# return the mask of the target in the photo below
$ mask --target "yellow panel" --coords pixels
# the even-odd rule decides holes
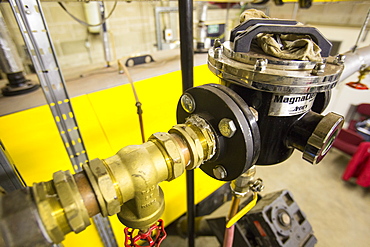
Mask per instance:
[[[0,137],[28,185],[32,185],[33,182],[50,180],[54,171],[61,170],[72,170],[71,165],[48,106],[47,105],[0,117]],[[125,146],[142,143],[134,98],[130,84],[116,87],[73,98],[72,103],[81,133],[90,159],[109,157]],[[179,71],[140,81],[135,83],[140,100],[143,105],[143,115],[146,138],[154,132],[167,131],[176,123],[176,106],[182,91],[181,86],[181,72]],[[170,223],[186,211],[186,197],[185,174],[172,182],[164,182],[160,185],[164,189],[166,207],[163,217],[166,224]],[[95,228],[91,226],[83,232],[77,235],[73,233],[69,234],[63,242],[64,246],[103,246]],[[223,184],[209,177],[199,169],[195,172],[196,186],[195,201],[199,202]],[[194,74],[194,84],[218,83],[218,78],[209,71],[206,65],[195,67]],[[123,246],[123,227],[115,215],[110,217],[119,246]]]
[[[4,144],[12,159],[28,185],[32,185],[32,182],[50,180],[52,177],[52,173],[58,170],[66,170],[72,168],[69,159],[48,106],[43,106],[4,116],[0,118],[0,138]]]

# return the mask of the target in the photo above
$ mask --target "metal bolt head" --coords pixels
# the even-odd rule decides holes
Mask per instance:
[[[340,54],[336,56],[334,62],[334,64],[343,64],[345,61],[346,56],[342,54]]]
[[[259,179],[256,179],[250,187],[252,191],[257,192],[262,192],[264,188],[263,180],[261,178],[257,178]]]
[[[321,62],[317,63],[312,71],[312,73],[310,74],[317,75],[322,75],[324,72],[326,66],[325,63],[319,63]]]
[[[187,113],[191,113],[194,112],[195,108],[196,107],[194,98],[190,95],[190,94],[187,93],[183,94],[180,100],[183,108]]]
[[[258,71],[264,71],[266,69],[268,62],[268,60],[266,59],[260,58],[256,60],[255,65],[255,70]]]
[[[216,38],[218,39],[215,39],[214,43],[214,47],[215,49],[221,47],[222,45],[221,41],[219,40],[221,39]]]
[[[214,51],[214,57],[215,59],[219,59],[222,55],[222,49],[220,48],[216,48]]]
[[[228,138],[231,138],[235,133],[237,129],[232,119],[223,118],[219,123],[218,127],[220,131],[220,133],[224,136]]]
[[[223,166],[221,165],[216,166],[213,170],[213,173],[216,178],[218,179],[222,179],[226,178],[227,174],[227,172]]]

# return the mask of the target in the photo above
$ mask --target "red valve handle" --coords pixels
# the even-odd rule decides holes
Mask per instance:
[[[364,84],[359,82],[350,82],[345,84],[353,88],[360,90],[366,90],[370,89]]]
[[[126,227],[124,230],[125,234],[125,247],[159,247],[162,242],[166,237],[167,235],[164,228],[164,223],[162,219],[159,219],[158,222],[151,226],[147,232],[143,233],[139,231],[138,232],[136,236],[133,236],[134,234],[135,229]]]

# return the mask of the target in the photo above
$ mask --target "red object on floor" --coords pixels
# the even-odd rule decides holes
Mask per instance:
[[[366,90],[370,89],[364,84],[359,82],[350,82],[345,84],[349,86],[349,87],[354,88],[360,90]]]
[[[362,136],[355,132],[350,130],[344,129],[342,129],[336,138],[332,146],[352,156],[353,155],[355,154],[359,146],[363,141],[364,143],[364,139]]]
[[[356,152],[348,164],[346,169],[343,175],[343,180],[348,180],[352,177],[356,177],[357,179],[356,183],[361,186],[365,187],[369,187],[370,185],[370,142],[362,142],[359,146]]]

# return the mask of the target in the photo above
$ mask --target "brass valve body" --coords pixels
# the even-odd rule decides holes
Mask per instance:
[[[104,217],[117,214],[121,222],[128,227],[146,230],[158,220],[164,211],[164,195],[158,184],[163,181],[171,181],[184,173],[185,169],[193,169],[200,166],[206,160],[211,159],[215,152],[216,142],[212,130],[205,120],[198,116],[191,116],[184,124],[176,125],[167,133],[154,133],[145,144],[124,147],[113,156],[106,159],[95,159],[83,165],[83,171],[72,176],[69,171],[58,171],[53,176],[53,180],[34,184],[32,190],[41,220],[48,236],[44,237],[50,239],[55,243],[61,242],[66,234],[72,231],[77,233],[85,229],[90,223],[89,218],[100,212]]]

